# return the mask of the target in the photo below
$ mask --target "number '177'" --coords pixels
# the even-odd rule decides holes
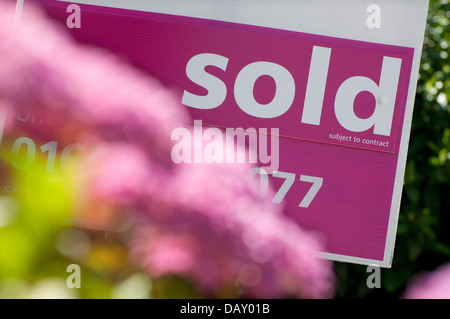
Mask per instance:
[[[321,188],[323,184],[323,178],[319,177],[304,175],[300,175],[299,180],[303,182],[313,183],[304,197],[303,197],[298,206],[304,208],[308,208],[311,203]],[[274,171],[272,176],[276,178],[280,178],[285,179],[283,183],[276,193],[272,201],[275,203],[281,203],[284,198],[294,183],[296,179],[296,175],[293,173],[278,171]],[[251,175],[258,174],[260,175],[260,186],[259,191],[264,194],[266,193],[269,185],[268,176],[267,172],[263,168],[255,167],[250,170]]]

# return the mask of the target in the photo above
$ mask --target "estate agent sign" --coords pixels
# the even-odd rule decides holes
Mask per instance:
[[[287,214],[305,228],[322,232],[327,239],[327,250],[321,253],[328,259],[389,267],[392,260],[415,93],[428,4],[428,0],[340,0],[295,1],[281,0],[98,0],[71,1],[39,0],[49,15],[67,26],[78,41],[104,47],[127,58],[135,65],[166,84],[179,90],[181,103],[186,106],[195,122],[209,127],[253,129],[265,136],[264,145],[280,156],[268,153],[258,159],[262,183],[270,183],[277,192],[273,202],[285,206]],[[24,0],[24,10],[32,0]]]

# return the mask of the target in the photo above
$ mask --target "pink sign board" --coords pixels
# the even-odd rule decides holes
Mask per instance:
[[[84,4],[79,4],[82,14],[82,27],[70,29],[77,41],[103,47],[128,58],[130,62],[166,84],[179,90],[181,103],[185,105],[194,120],[201,120],[203,125],[226,128],[265,129],[270,136],[275,134],[279,139],[279,157],[269,170],[268,181],[278,193],[273,203],[285,205],[287,214],[305,228],[322,232],[327,243],[326,257],[331,259],[389,266],[392,259],[393,242],[392,215],[398,216],[399,194],[394,196],[398,175],[400,153],[405,151],[401,146],[414,59],[417,50],[413,47],[391,45],[324,35],[172,14]],[[63,1],[41,0],[49,16],[66,24],[68,3]]]

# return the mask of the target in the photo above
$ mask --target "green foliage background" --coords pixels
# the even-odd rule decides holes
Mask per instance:
[[[450,261],[450,77],[449,49],[450,43],[450,4],[448,0],[431,0],[430,2],[413,117],[411,133],[396,243],[392,268],[381,270],[381,288],[369,289],[365,283],[370,273],[365,266],[340,263],[336,263],[335,267],[339,282],[337,286],[337,298],[400,298],[410,280],[425,272],[433,270]]]

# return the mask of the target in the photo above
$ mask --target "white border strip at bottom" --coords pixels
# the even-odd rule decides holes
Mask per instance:
[[[384,260],[383,261],[363,258],[349,256],[330,253],[320,252],[319,251],[318,256],[322,258],[340,262],[345,262],[364,265],[369,266],[376,266],[386,268],[391,268],[391,264],[389,260],[388,261]]]

